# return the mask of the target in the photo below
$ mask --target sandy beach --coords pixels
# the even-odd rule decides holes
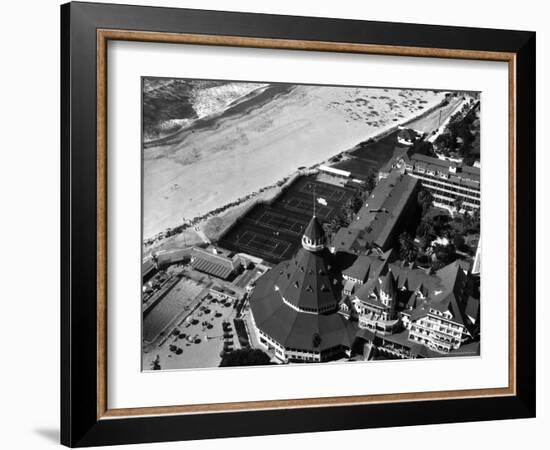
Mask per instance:
[[[168,228],[181,224],[183,218],[191,219],[260,189],[295,172],[298,167],[314,165],[368,138],[406,121],[439,103],[445,96],[445,92],[316,86],[298,86],[261,104],[233,114],[223,114],[205,125],[191,127],[168,144],[146,148],[144,152],[144,238],[148,238]]]

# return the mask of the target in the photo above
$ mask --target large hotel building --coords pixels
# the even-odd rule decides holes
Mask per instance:
[[[406,154],[394,160],[392,167],[420,180],[422,187],[430,191],[434,199],[434,204],[455,209],[459,201],[461,209],[471,212],[480,208],[480,171],[478,167],[466,166],[459,162],[430,157],[420,154],[414,154],[410,157]]]
[[[385,251],[374,241],[372,249],[362,248],[365,236],[352,234],[349,242],[342,236],[336,235],[330,251],[327,247],[325,232],[314,216],[302,235],[302,245],[291,259],[278,264],[258,279],[249,299],[252,325],[261,346],[282,362],[321,362],[350,357],[357,353],[370,360],[373,347],[386,356],[401,358],[433,357],[449,354],[478,355],[479,313],[479,300],[473,297],[469,273],[456,261],[436,271],[429,270],[397,260],[396,251],[391,248]],[[415,192],[414,185],[419,183],[413,177],[394,172],[373,191],[374,197],[367,199],[368,206],[385,192],[387,198],[393,198],[390,194],[403,191],[400,183],[414,182],[405,192]],[[388,231],[379,235],[390,235],[396,222],[384,220],[375,214],[396,215],[403,214],[403,208],[384,209],[391,204],[384,200],[382,205],[377,204],[373,222],[380,222]]]

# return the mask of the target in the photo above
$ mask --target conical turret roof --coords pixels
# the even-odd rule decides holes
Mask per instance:
[[[381,290],[389,296],[394,296],[397,290],[397,285],[391,269],[390,268],[387,273],[381,287]]]
[[[281,265],[278,276],[275,282],[282,297],[287,301],[302,310],[314,312],[326,312],[336,309],[340,298],[340,280],[332,262],[332,256],[326,248],[319,252],[310,252],[303,248],[298,250],[293,259]]]
[[[316,242],[325,239],[325,233],[323,229],[316,216],[312,216],[311,220],[307,226],[304,231],[304,236],[314,242]]]

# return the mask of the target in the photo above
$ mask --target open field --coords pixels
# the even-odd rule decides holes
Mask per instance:
[[[148,238],[168,228],[180,225],[183,218],[192,219],[245,196],[292,174],[301,166],[310,167],[367,139],[401,123],[439,103],[444,97],[444,92],[322,86],[287,86],[268,98],[262,97],[210,120],[200,121],[163,144],[144,148],[144,200],[143,237]]]

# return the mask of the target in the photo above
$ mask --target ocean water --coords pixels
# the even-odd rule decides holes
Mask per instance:
[[[196,108],[206,114],[199,118],[196,112],[194,121],[182,130],[148,145],[143,149],[144,167],[144,238],[151,237],[167,228],[181,224],[182,218],[190,220],[244,197],[295,173],[299,166],[309,167],[323,162],[340,152],[348,150],[365,140],[408,120],[440,102],[446,94],[441,92],[392,89],[294,85],[260,85],[235,88],[234,83],[221,86],[202,87],[201,94],[193,94],[201,106]],[[179,90],[178,95],[183,93],[181,86],[170,90]],[[186,95],[191,98],[191,93],[187,90]]]

